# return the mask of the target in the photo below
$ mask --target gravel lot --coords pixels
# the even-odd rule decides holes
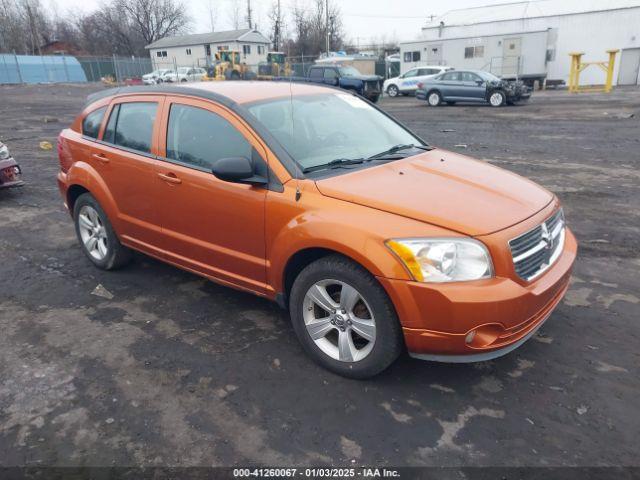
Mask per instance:
[[[0,135],[24,169],[25,188],[0,193],[0,465],[92,465],[197,466],[247,464],[287,465],[588,466],[640,466],[640,407],[640,275],[640,89],[618,90],[610,95],[549,92],[536,94],[529,105],[496,109],[480,106],[428,107],[412,98],[384,99],[380,105],[434,145],[470,154],[530,178],[559,194],[568,220],[581,243],[570,293],[536,337],[515,352],[498,360],[472,365],[443,365],[402,358],[389,370],[371,381],[350,381],[321,370],[302,353],[284,312],[272,303],[220,286],[138,254],[125,270],[108,273],[93,268],[77,246],[71,220],[63,210],[55,182],[57,152],[38,149],[42,139],[54,143],[58,132],[69,124],[87,95],[101,86],[0,86]]]

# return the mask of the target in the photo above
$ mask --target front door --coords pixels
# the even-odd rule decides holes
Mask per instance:
[[[157,203],[161,190],[156,178],[154,170],[156,164],[155,155],[157,151],[158,121],[163,101],[163,96],[140,95],[117,99],[111,104],[108,114],[108,118],[101,140],[102,144],[97,147],[90,160],[94,167],[106,184],[113,198],[117,208],[117,223],[120,228],[118,232],[124,243],[159,255],[161,238],[160,227],[160,213],[157,207]]]
[[[521,37],[516,37],[512,38],[505,38],[503,41],[502,75],[503,76],[515,76],[520,74],[521,60],[521,47],[522,41]]]
[[[621,60],[618,78],[618,85],[635,85],[639,83],[640,77],[640,48],[636,48],[632,49],[626,49],[622,50]]]
[[[219,180],[211,172],[212,163],[221,158],[241,157],[266,158],[262,147],[249,130],[224,109],[204,100],[167,97],[162,120],[162,129],[160,153],[161,157],[156,173],[156,180],[164,191],[158,208],[162,213],[162,229],[167,259],[174,263],[237,286],[260,292],[266,291],[265,230],[265,188]]]

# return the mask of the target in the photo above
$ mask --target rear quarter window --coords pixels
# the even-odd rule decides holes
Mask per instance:
[[[102,121],[107,108],[106,106],[97,109],[91,112],[84,117],[82,124],[82,134],[88,137],[92,138],[97,139]]]

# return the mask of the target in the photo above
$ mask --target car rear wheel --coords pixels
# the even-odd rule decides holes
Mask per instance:
[[[91,262],[99,268],[106,270],[116,269],[128,263],[131,257],[130,250],[121,245],[106,214],[95,198],[88,192],[78,197],[75,203],[73,214],[76,233],[84,252]]]
[[[489,102],[492,107],[500,107],[504,105],[506,101],[506,97],[504,93],[500,91],[496,91],[492,93],[491,94],[489,98]]]
[[[296,279],[291,290],[289,305],[293,328],[304,349],[318,364],[338,374],[352,378],[369,378],[383,371],[398,357],[404,346],[401,328],[392,303],[384,290],[373,276],[362,267],[341,256],[336,255],[322,258],[306,267]]]
[[[387,89],[387,93],[389,96],[390,97],[397,97],[399,94],[399,90],[397,86],[392,84]]]
[[[439,92],[435,91],[429,93],[427,99],[429,105],[434,107],[440,105],[442,98]]]

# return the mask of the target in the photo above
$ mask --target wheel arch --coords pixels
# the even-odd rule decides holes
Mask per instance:
[[[75,202],[76,202],[78,197],[84,193],[89,193],[96,199],[107,215],[116,233],[120,233],[120,227],[119,212],[116,202],[100,174],[90,165],[84,162],[76,162],[71,168],[67,175],[67,182],[68,186],[66,194],[69,210],[72,215]]]

